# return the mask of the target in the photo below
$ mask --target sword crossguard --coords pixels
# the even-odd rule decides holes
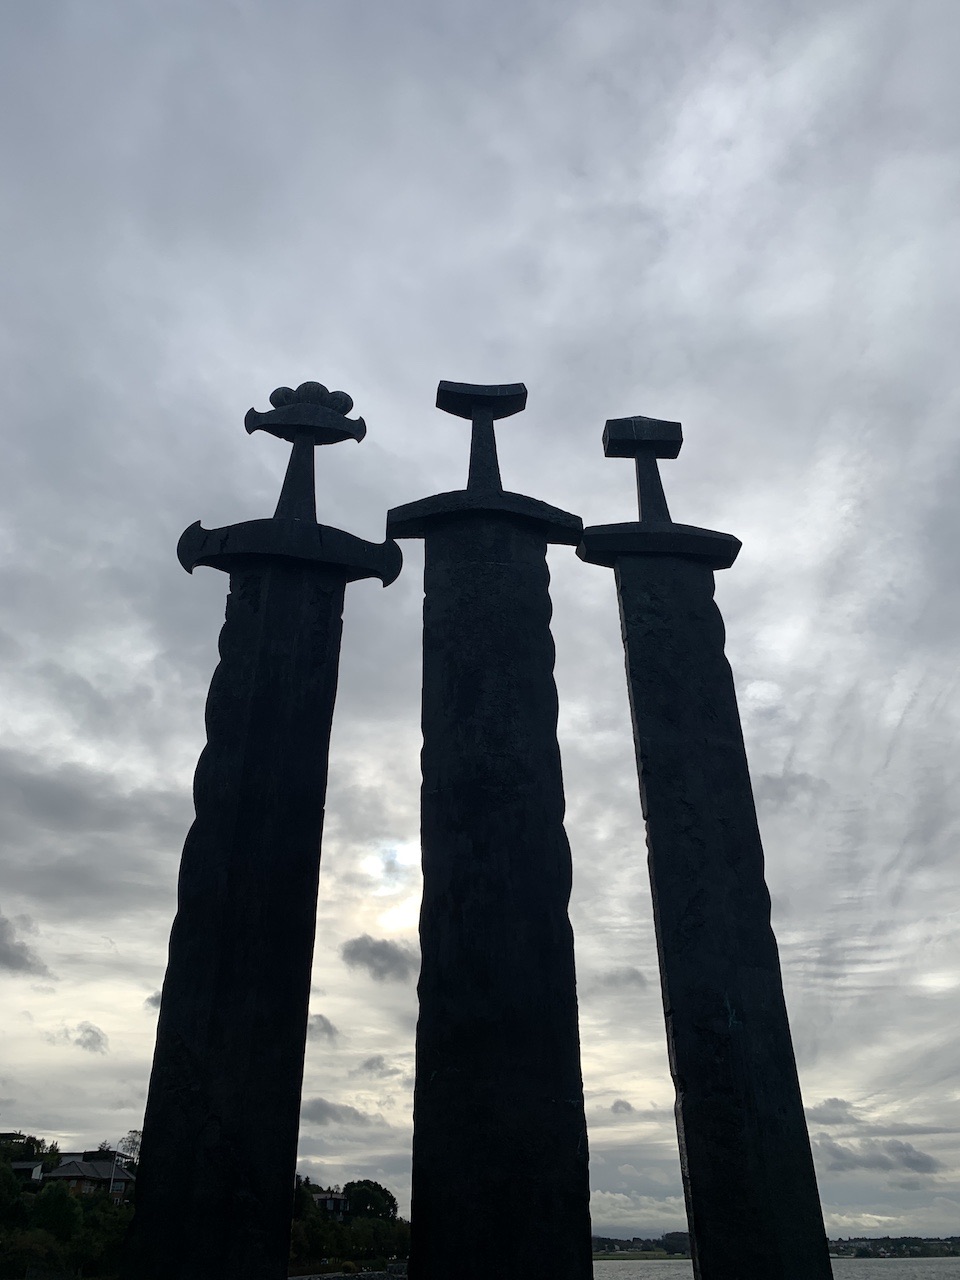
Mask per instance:
[[[608,457],[631,457],[635,459],[640,522],[672,523],[661,481],[657,459],[662,458],[677,458],[682,444],[681,423],[638,416],[606,421],[603,434],[604,454]]]
[[[695,561],[716,569],[728,568],[734,561],[741,545],[738,539],[728,534],[675,523],[670,516],[658,468],[658,458],[677,458],[682,444],[681,423],[638,416],[606,421],[603,433],[604,454],[608,457],[626,457],[635,459],[639,513],[639,522],[596,526],[585,529],[577,550],[578,557],[588,562],[613,567],[622,560],[640,556],[670,556]]]
[[[490,385],[466,384],[442,381],[438,385],[436,404],[438,408],[452,415],[472,420],[471,448],[467,491],[474,493],[482,491],[502,493],[503,489],[497,456],[494,421],[520,412],[526,407],[527,389],[523,383]]]
[[[277,387],[268,398],[273,408],[262,413],[251,407],[244,420],[248,434],[261,429],[293,444],[278,504],[272,519],[256,520],[207,531],[198,521],[184,532],[178,546],[178,558],[188,573],[201,564],[231,572],[235,566],[245,563],[282,560],[328,566],[343,574],[347,582],[375,576],[386,586],[396,578],[403,563],[399,548],[391,539],[377,545],[317,522],[316,513],[314,447],[350,439],[360,442],[367,432],[363,419],[347,419],[354,400],[344,391],[330,391],[318,382],[309,381],[295,388]]]
[[[472,433],[468,482],[465,489],[443,493],[395,508],[388,512],[387,531],[389,536],[403,538],[426,538],[437,521],[447,521],[452,517],[489,516],[520,521],[539,532],[549,544],[577,545],[582,533],[582,520],[577,516],[526,496],[503,490],[497,457],[494,421],[521,412],[526,407],[527,389],[523,383],[482,385],[440,381],[435,404],[439,409],[472,422]]]

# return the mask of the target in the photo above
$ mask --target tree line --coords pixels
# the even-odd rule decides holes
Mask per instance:
[[[388,1260],[407,1258],[409,1250],[409,1223],[399,1217],[397,1201],[391,1192],[376,1182],[360,1180],[347,1183],[341,1190],[347,1204],[341,1219],[315,1200],[314,1193],[319,1190],[309,1179],[298,1177],[295,1195],[290,1260],[290,1275],[357,1270],[362,1266],[368,1269],[382,1270]]]
[[[41,1183],[20,1180],[12,1170],[12,1161],[41,1160],[46,1173],[60,1164],[59,1146],[27,1134],[23,1139],[0,1144],[0,1280],[20,1280],[29,1271],[89,1277],[112,1277],[118,1270],[123,1239],[133,1211],[130,1204],[116,1205],[106,1192],[85,1196],[73,1196],[64,1181]],[[84,1153],[87,1158],[115,1158],[113,1148],[105,1141],[98,1150]]]
[[[106,1191],[82,1195],[72,1194],[65,1181],[40,1182],[18,1178],[11,1167],[14,1161],[42,1160],[44,1173],[59,1166],[61,1155],[58,1145],[28,1134],[0,1145],[0,1280],[22,1280],[29,1271],[110,1280],[118,1274],[124,1239],[133,1214],[135,1191],[119,1206]],[[389,1259],[408,1257],[409,1224],[399,1217],[396,1199],[388,1189],[370,1180],[353,1181],[342,1189],[347,1203],[341,1219],[313,1198],[320,1189],[298,1175],[294,1197],[290,1261],[292,1274],[383,1267]],[[125,1167],[136,1173],[137,1132],[119,1144]],[[96,1150],[83,1152],[83,1159],[115,1159],[116,1152],[107,1141]]]
[[[688,1232],[675,1231],[664,1233],[662,1237],[649,1238],[633,1237],[632,1239],[612,1238],[597,1236],[592,1237],[593,1252],[597,1254],[618,1253],[641,1254],[664,1257],[690,1256],[690,1241]]]

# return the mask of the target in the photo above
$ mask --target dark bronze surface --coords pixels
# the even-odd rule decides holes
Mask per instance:
[[[732,536],[670,523],[656,468],[664,434],[656,423],[649,431],[620,434],[620,446],[608,456],[637,456],[641,519],[638,523],[587,528],[577,552],[582,558],[615,567],[653,899],[670,1065],[674,1083],[682,1171],[696,1276],[703,1280],[829,1280],[831,1269],[784,999],[763,857],[732,674],[724,654],[724,625],[714,601],[714,570],[731,564],[741,544]],[[643,519],[651,490],[657,517]]]
[[[310,383],[273,392],[274,414],[255,415],[260,425],[294,444],[276,517],[206,532],[196,523],[182,536],[177,554],[188,570],[201,563],[230,573],[230,589],[220,651],[206,706],[207,743],[197,766],[194,788],[196,819],[185,841],[139,1164],[136,1211],[125,1261],[124,1280],[286,1280],[330,732],[336,690],[345,584],[363,576],[392,582],[402,563],[396,543],[372,544],[315,521],[313,445],[363,436],[343,415],[353,406],[348,396]]]
[[[592,1275],[587,1144],[580,1066],[573,942],[567,911],[571,878],[559,750],[546,552],[548,542],[576,542],[581,524],[577,517],[501,489],[494,468],[493,414],[482,395],[491,389],[458,387],[457,405],[474,404],[474,444],[468,488],[391,511],[388,533],[425,539],[423,691],[422,826],[424,893],[420,927],[422,953],[414,1119],[411,1280],[498,1280],[506,1276],[586,1280]],[[508,388],[516,405],[523,387]]]

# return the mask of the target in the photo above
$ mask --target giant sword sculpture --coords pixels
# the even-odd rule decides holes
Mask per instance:
[[[525,408],[524,385],[478,386],[441,382],[436,406],[473,423],[468,486],[390,511],[388,534],[425,540],[423,669],[422,840],[424,890],[420,924],[422,956],[414,1113],[411,1280],[492,1280],[505,1276],[587,1280],[592,1275],[587,1151],[579,1049],[572,931],[567,916],[571,871],[557,733],[557,701],[546,551],[548,543],[577,544],[582,526],[579,518],[501,487],[493,422]]]
[[[582,559],[615,569],[648,853],[670,1065],[675,1085],[682,1173],[697,1276],[704,1280],[827,1280],[831,1270],[786,1012],[755,809],[731,671],[724,655],[724,628],[714,600],[714,570],[730,567],[741,545],[732,535],[672,523],[659,477],[657,458],[677,456],[682,441],[680,424],[636,417],[607,421],[603,439],[606,456],[635,458],[640,522],[585,528],[578,552]]]
[[[230,573],[230,589],[217,666],[206,705],[207,742],[195,775],[196,819],[185,842],[140,1155],[137,1207],[123,1273],[128,1280],[286,1280],[330,732],[335,699],[345,584],[373,576],[388,585],[400,571],[401,555],[396,543],[373,544],[316,522],[314,447],[365,436],[363,419],[350,420],[351,397],[310,382],[272,392],[270,412],[246,414],[246,430],[267,430],[293,446],[275,517],[208,531],[196,523],[183,533],[177,552],[184,569],[207,565]]]

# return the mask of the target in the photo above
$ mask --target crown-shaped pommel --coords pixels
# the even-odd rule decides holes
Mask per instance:
[[[673,459],[678,456],[682,443],[682,429],[680,423],[639,416],[607,420],[603,432],[603,449],[606,457],[633,457],[648,456]]]
[[[311,381],[300,384],[296,389],[281,387],[273,391],[269,398],[273,409],[262,413],[252,408],[246,414],[244,424],[248,434],[261,429],[292,443],[306,435],[317,445],[331,444],[350,439],[360,442],[367,432],[363,417],[353,420],[345,417],[353,407],[353,399],[343,391],[330,391],[320,383]]]
[[[491,385],[463,384],[446,381],[441,381],[438,386],[436,404],[437,408],[456,416],[471,420],[482,414],[496,420],[516,414],[524,410],[527,398],[527,389],[523,383]]]

